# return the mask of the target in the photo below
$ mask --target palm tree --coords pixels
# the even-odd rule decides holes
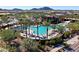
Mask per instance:
[[[47,40],[48,38],[48,23],[47,25]]]
[[[29,36],[30,34],[30,22],[29,24]]]
[[[47,40],[48,38],[48,28],[49,24],[46,20],[45,24],[47,27]]]
[[[26,20],[23,24],[24,24],[25,27],[26,25],[26,39],[27,37],[27,31],[28,27],[27,29],[28,23]]]
[[[27,18],[26,21],[25,20],[24,25],[26,26],[26,38],[27,36],[27,30],[28,28],[27,27],[29,27],[29,37],[30,35],[30,25],[34,24],[29,20]]]
[[[39,34],[38,29],[38,25],[39,23],[37,19],[35,22],[37,26],[37,37]]]
[[[37,20],[38,18],[38,16],[35,16],[36,20],[35,21],[35,25],[37,25],[37,37],[39,35],[38,28],[39,21]]]
[[[19,22],[21,25],[21,30],[24,30],[24,27],[22,26],[26,26],[26,38],[27,36],[27,31],[28,21],[24,20],[23,20]]]
[[[60,33],[64,33],[63,32],[65,28],[65,27],[59,24],[57,25],[56,26],[56,27]]]
[[[38,28],[38,22],[37,25],[37,37],[39,35]]]
[[[22,26],[23,22],[21,21],[19,21],[19,24],[21,25],[21,29],[22,31]]]
[[[32,24],[31,21],[28,21],[29,31],[29,37],[30,35],[30,25]]]

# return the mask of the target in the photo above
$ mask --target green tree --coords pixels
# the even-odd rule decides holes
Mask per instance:
[[[60,30],[60,33],[63,33],[65,27],[61,25],[56,25],[56,30],[57,28],[59,32]]]
[[[59,44],[60,44],[64,41],[63,40],[61,37],[58,37],[50,39],[50,44],[54,45]]]
[[[72,33],[79,31],[79,21],[78,23],[76,22],[74,23],[67,24],[69,25],[67,26],[70,30]]]
[[[28,39],[24,39],[23,42],[22,42],[20,47],[23,49],[25,49],[25,51],[33,51],[31,52],[39,50],[38,49],[38,45],[35,40],[34,40],[27,38]]]
[[[69,37],[71,33],[67,31],[68,32],[65,32],[63,33],[64,37]]]
[[[9,29],[7,30],[3,30],[0,34],[2,40],[7,41],[13,40],[15,37],[19,35],[19,33]]]

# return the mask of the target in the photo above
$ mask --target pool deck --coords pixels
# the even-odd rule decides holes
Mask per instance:
[[[58,35],[59,33],[54,31],[53,29],[52,29],[48,31],[48,39],[50,39]],[[46,33],[45,36],[47,37]]]

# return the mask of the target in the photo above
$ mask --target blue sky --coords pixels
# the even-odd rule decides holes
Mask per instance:
[[[61,10],[79,10],[79,6],[46,6],[47,7],[49,7],[53,9],[58,10],[58,9]],[[30,10],[28,9],[36,8],[45,7],[45,6],[0,6],[0,8],[7,9],[11,9],[15,8],[24,9],[25,10],[26,9]]]

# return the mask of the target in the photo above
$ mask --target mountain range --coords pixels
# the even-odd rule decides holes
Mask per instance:
[[[52,8],[48,7],[43,7],[41,8],[33,8],[29,10],[54,10]],[[15,8],[13,9],[11,10],[13,11],[23,11],[23,9]],[[6,11],[10,9],[4,9],[0,8],[0,11]],[[26,10],[27,10],[27,9],[26,8]]]
[[[30,10],[54,10],[52,8],[48,7],[43,7],[41,8],[34,8]]]

